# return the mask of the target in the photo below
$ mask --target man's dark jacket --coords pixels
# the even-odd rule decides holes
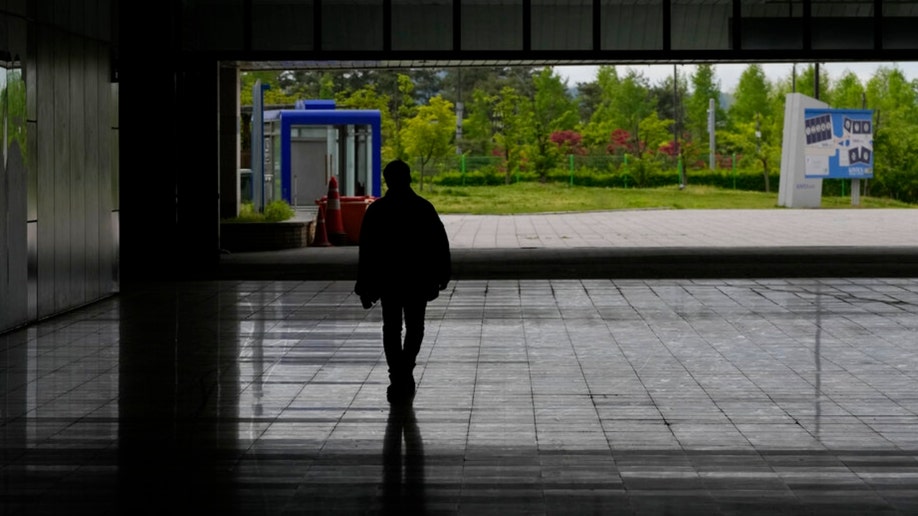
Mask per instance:
[[[441,289],[445,288],[451,277],[451,259],[448,238],[441,220],[433,205],[415,193],[408,185],[397,189],[390,188],[384,197],[376,200],[368,206],[362,222],[359,240],[359,257],[357,281],[354,289],[355,293],[374,302],[384,296],[396,295],[413,298],[424,297],[429,301],[435,299]]]

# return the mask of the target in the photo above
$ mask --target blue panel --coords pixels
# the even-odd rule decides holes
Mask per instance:
[[[804,109],[804,120],[806,144],[805,151],[806,168],[805,177],[814,178],[868,179],[873,177],[874,162],[873,149],[873,110],[827,109]]]
[[[291,128],[296,125],[370,125],[373,137],[373,147],[372,151],[373,161],[373,190],[370,194],[377,197],[381,196],[381,115],[379,111],[373,110],[282,110],[277,113],[281,123],[280,131],[281,145],[281,196],[287,202],[292,204],[291,152],[290,148]]]

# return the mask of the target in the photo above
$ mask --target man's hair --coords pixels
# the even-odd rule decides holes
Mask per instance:
[[[401,160],[396,159],[387,164],[383,172],[383,176],[386,183],[389,188],[404,186],[409,185],[411,181],[410,168],[408,164]]]

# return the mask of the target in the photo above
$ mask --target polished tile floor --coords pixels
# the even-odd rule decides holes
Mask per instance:
[[[426,337],[416,372],[418,391],[412,406],[390,407],[385,398],[387,376],[380,338],[380,309],[362,310],[349,282],[198,282],[132,286],[118,296],[0,337],[0,514],[189,514],[365,514],[433,514],[822,515],[918,514],[918,279],[767,280],[530,280],[457,281],[429,307]]]

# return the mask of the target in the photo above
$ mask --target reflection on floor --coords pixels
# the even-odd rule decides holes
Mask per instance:
[[[0,384],[2,391],[0,506],[3,514],[176,514],[189,507],[211,514],[389,513],[504,514],[916,514],[918,503],[918,279],[829,280],[459,281],[429,307],[427,333],[416,373],[418,392],[412,407],[390,407],[385,398],[386,369],[381,347],[379,307],[364,312],[347,282],[209,282],[138,286],[102,302],[0,337]]]

